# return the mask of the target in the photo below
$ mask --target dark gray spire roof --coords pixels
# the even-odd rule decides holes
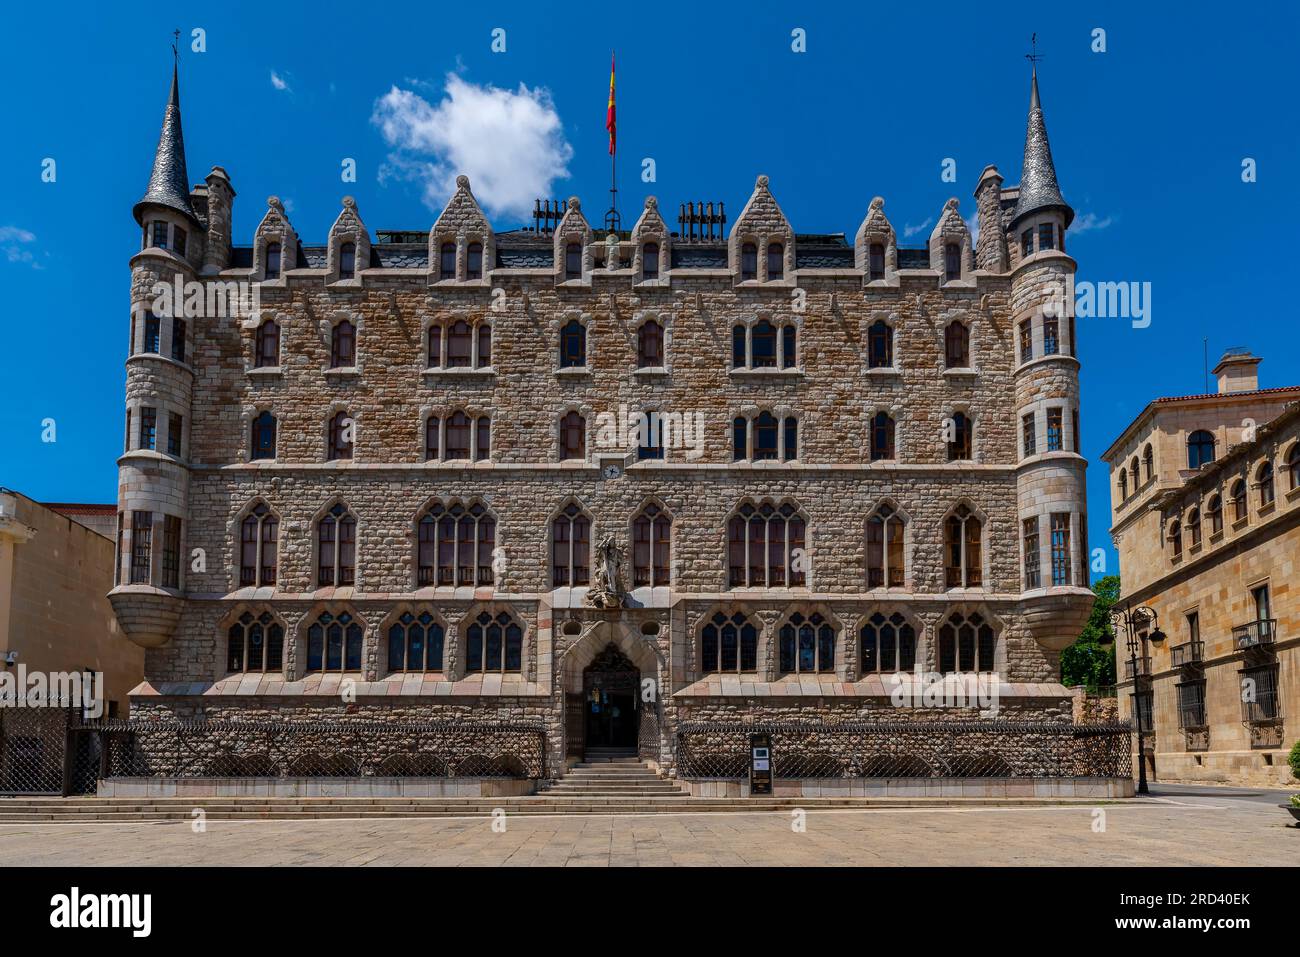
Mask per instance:
[[[188,216],[197,226],[199,222],[190,202],[179,101],[177,69],[174,64],[172,82],[157,148],[152,172],[146,192],[135,206],[133,212],[137,222],[142,223],[142,210],[148,205],[159,205],[173,209]]]
[[[1013,214],[1013,221],[1031,213],[1048,208],[1058,208],[1064,211],[1066,227],[1072,221],[1074,213],[1061,194],[1058,184],[1040,100],[1035,68],[1031,83],[1031,94],[1019,196]]]

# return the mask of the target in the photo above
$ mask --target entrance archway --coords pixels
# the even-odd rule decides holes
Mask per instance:
[[[611,641],[584,669],[582,688],[584,749],[614,749],[635,751],[638,744],[639,720],[637,706],[640,672],[637,666]]]

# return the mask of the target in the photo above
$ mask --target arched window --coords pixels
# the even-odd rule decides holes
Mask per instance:
[[[961,278],[961,249],[956,243],[948,243],[944,246],[945,280],[950,281]]]
[[[1210,498],[1207,508],[1207,516],[1210,522],[1212,536],[1221,533],[1223,529],[1223,518],[1222,501],[1220,496],[1216,494]]]
[[[762,368],[777,367],[777,357],[776,352],[777,346],[776,327],[766,320],[761,320],[753,326],[751,333],[751,346],[750,351],[752,368]]]
[[[641,413],[637,423],[637,459],[642,460],[664,460],[664,437],[669,428],[669,423],[658,410]]]
[[[894,587],[904,587],[904,523],[902,517],[889,504],[881,504],[867,520],[867,584],[869,588]]]
[[[474,461],[484,461],[490,459],[491,437],[490,417],[484,415],[478,417],[475,421],[475,436]]]
[[[232,673],[243,672],[273,672],[282,670],[284,630],[282,626],[268,611],[256,616],[246,610],[228,630],[228,647],[227,670]]]
[[[1202,533],[1201,526],[1201,520],[1199,508],[1194,507],[1189,513],[1186,520],[1186,525],[1189,538],[1189,548],[1194,549],[1199,548],[1201,544]]]
[[[888,673],[913,670],[916,663],[916,639],[914,627],[898,612],[887,617],[879,611],[867,618],[860,630],[861,656],[861,674]]]
[[[1293,490],[1300,488],[1300,441],[1292,445],[1287,457],[1287,463],[1290,489]]]
[[[427,610],[417,616],[405,611],[388,629],[388,671],[393,672],[441,672],[443,668],[445,635],[443,626]]]
[[[495,616],[485,611],[476,617],[468,627],[466,638],[466,673],[509,672],[520,672],[522,668],[522,628],[508,612],[500,612]]]
[[[446,241],[440,244],[439,255],[440,279],[454,279],[456,275],[456,244],[452,241]]]
[[[1121,502],[1127,499],[1128,493],[1127,471],[1122,466],[1119,470],[1119,497]]]
[[[351,242],[345,242],[340,246],[339,263],[339,279],[351,279],[355,277],[356,257],[356,245]]]
[[[1233,518],[1234,522],[1246,519],[1248,512],[1246,489],[1246,483],[1239,479],[1231,485],[1230,494],[1233,507]]]
[[[483,244],[476,241],[468,243],[467,252],[467,268],[466,277],[470,280],[482,279],[483,273]]]
[[[265,248],[265,278],[269,280],[279,279],[281,271],[281,244],[277,242],[269,242]]]
[[[869,278],[872,281],[885,279],[885,247],[883,243],[872,243],[869,247]]]
[[[565,245],[565,280],[571,280],[580,279],[582,275],[582,248],[579,242],[571,242]]]
[[[778,436],[779,428],[777,419],[770,412],[762,411],[754,421],[753,460],[775,460],[778,456]]]
[[[278,519],[264,503],[259,502],[241,522],[240,586],[272,586],[277,583]]]
[[[784,252],[783,245],[778,242],[771,242],[767,250],[767,280],[779,280],[784,278]]]
[[[788,416],[784,419],[783,436],[783,461],[792,461],[798,459],[798,423],[796,417]]]
[[[308,627],[306,671],[311,672],[343,672],[360,671],[362,667],[363,630],[359,624],[348,611],[336,615],[325,611]]]
[[[701,670],[705,673],[737,673],[757,671],[757,646],[758,630],[743,613],[737,612],[729,616],[717,611],[706,623],[701,630]]]
[[[355,584],[355,570],[356,522],[354,517],[342,503],[336,503],[317,523],[318,587],[351,586]]]
[[[483,321],[478,324],[478,345],[477,368],[486,368],[492,366],[492,328],[489,322]]]
[[[893,328],[883,320],[877,319],[868,329],[868,368],[890,368],[893,364]]]
[[[327,460],[349,460],[353,458],[353,444],[355,424],[346,411],[339,411],[329,420]]]
[[[1136,455],[1131,461],[1129,470],[1134,494],[1136,494],[1141,484],[1139,466]]]
[[[559,436],[560,460],[585,460],[585,440],[586,426],[585,419],[578,411],[569,411],[560,419]]]
[[[1145,481],[1151,481],[1154,475],[1153,456],[1153,451],[1152,447],[1149,443],[1144,449],[1143,456],[1143,461],[1145,477]]]
[[[469,367],[471,363],[472,333],[469,324],[463,320],[458,320],[449,326],[447,333],[446,365],[450,368],[460,368]]]
[[[331,368],[350,367],[355,366],[355,327],[353,323],[345,319],[334,325],[331,335]]]
[[[464,412],[458,409],[447,418],[445,429],[445,447],[444,460],[450,460],[471,459],[471,418]]]
[[[274,459],[276,457],[277,429],[276,419],[272,413],[264,410],[253,419],[251,430],[250,455],[252,460]]]
[[[982,528],[979,518],[965,505],[959,505],[944,523],[946,588],[977,587],[982,586]]]
[[[870,461],[887,460],[895,459],[895,423],[893,419],[887,412],[879,411],[873,417],[871,421]]]
[[[561,328],[560,335],[560,368],[582,367],[586,365],[586,327],[577,319],[572,319]]]
[[[279,367],[280,329],[275,320],[267,319],[258,326],[256,333],[254,366],[258,368]]]
[[[1170,523],[1167,535],[1170,547],[1172,557],[1176,559],[1181,557],[1182,553],[1182,542],[1181,523],[1176,519]]]
[[[834,672],[835,656],[835,630],[819,612],[807,617],[796,611],[779,631],[779,669],[782,674],[819,673]]]
[[[996,637],[990,624],[978,613],[966,615],[955,613],[938,629],[939,671],[943,673],[970,672],[992,672],[995,668]]]
[[[495,546],[495,517],[480,503],[476,502],[467,507],[459,503],[446,506],[437,501],[417,521],[417,587],[489,586],[495,583],[492,557]]]
[[[441,420],[437,415],[431,415],[425,420],[425,461],[436,461],[440,459],[440,432]]]
[[[427,367],[436,368],[441,366],[443,330],[442,324],[434,323],[427,328]]]
[[[787,324],[782,327],[782,359],[781,364],[782,368],[797,368],[798,357],[797,352],[797,328],[792,324]]]
[[[757,246],[753,243],[743,243],[741,251],[741,281],[751,281],[757,279]]]
[[[947,444],[947,457],[949,461],[962,460],[969,460],[972,456],[973,434],[973,423],[964,412],[956,412],[952,417],[952,426],[951,439]]]
[[[576,503],[569,503],[552,522],[552,549],[553,587],[579,587],[589,584],[590,544],[590,520]]]
[[[968,327],[959,320],[952,320],[945,329],[945,352],[946,364],[948,368],[966,368],[970,366],[970,332]]]
[[[748,333],[744,324],[738,324],[733,327],[733,368],[746,368],[748,363],[747,352]]]
[[[642,250],[642,275],[644,280],[654,280],[659,278],[659,268],[660,248],[657,242],[646,242]]]
[[[1273,504],[1275,499],[1274,468],[1271,461],[1266,461],[1259,468],[1256,474],[1259,493],[1260,507],[1262,508]]]
[[[639,512],[632,522],[632,566],[634,587],[655,587],[670,585],[670,548],[671,516],[656,504],[650,502]]]
[[[768,503],[757,506],[750,502],[744,502],[730,520],[728,526],[728,551],[729,587],[737,588],[804,587],[806,583],[804,547],[806,524],[796,505],[787,501],[778,506]]]
[[[1214,461],[1215,457],[1215,438],[1208,430],[1196,430],[1190,434],[1187,440],[1187,460],[1189,469],[1197,469]]]
[[[663,327],[655,320],[651,319],[642,324],[638,331],[638,368],[659,367],[664,366],[663,351]]]

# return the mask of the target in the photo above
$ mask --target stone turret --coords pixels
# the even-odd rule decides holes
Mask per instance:
[[[992,165],[985,168],[981,175],[974,194],[977,207],[978,237],[976,241],[975,258],[976,267],[990,272],[1003,273],[1008,269],[1008,255],[1006,234],[1003,221],[1001,205],[1001,186],[1003,179],[996,167]]]

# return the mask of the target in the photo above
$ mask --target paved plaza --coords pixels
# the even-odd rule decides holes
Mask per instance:
[[[494,830],[491,817],[405,820],[215,821],[196,834],[189,823],[0,825],[0,865],[167,865],[709,866],[1108,865],[1300,865],[1300,828],[1288,827],[1291,818],[1277,806],[1283,793],[1205,788],[1170,789],[1158,797],[1097,806],[891,808],[809,812],[800,831],[790,812],[718,813],[624,816],[506,817],[504,830]]]

